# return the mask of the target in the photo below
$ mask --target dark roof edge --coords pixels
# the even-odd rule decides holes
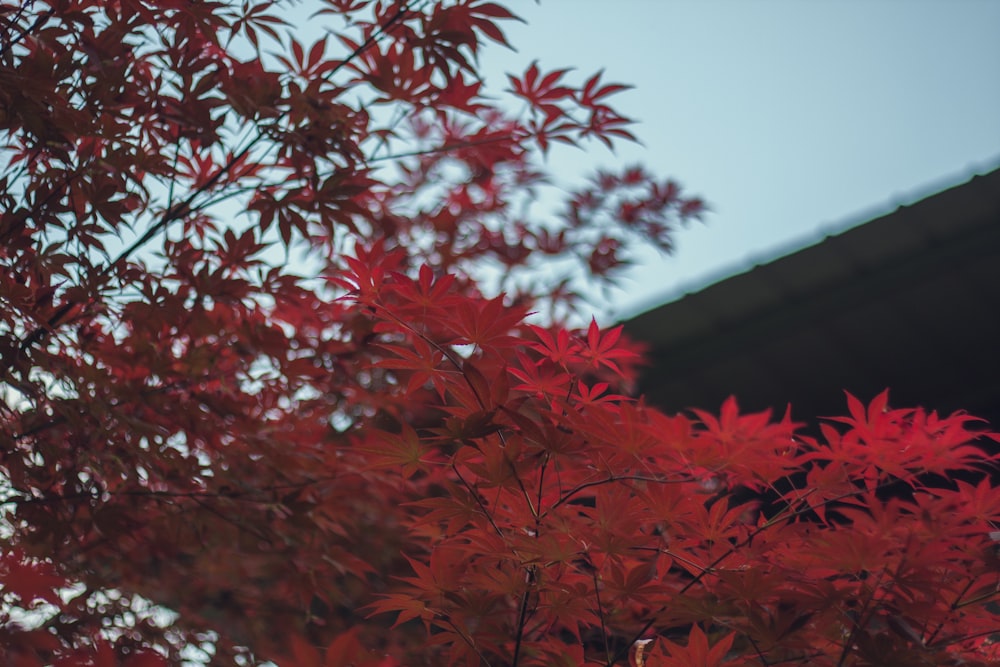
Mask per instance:
[[[900,262],[913,265],[913,258],[930,258],[952,238],[971,238],[996,228],[995,212],[1000,202],[1000,168],[895,209],[889,213],[825,237],[814,244],[759,265],[624,321],[631,336],[646,341],[655,347],[703,337],[734,326],[778,307],[782,303],[798,302],[810,296],[856,283]],[[968,236],[975,229],[985,230]]]
[[[653,297],[617,319],[621,322],[634,322],[670,304],[682,302],[711,288],[798,253],[823,244],[830,240],[844,235],[864,225],[889,218],[920,202],[968,185],[979,179],[996,180],[1000,183],[1000,157],[992,161],[971,167],[960,174],[937,179],[896,198],[894,204],[868,207],[838,222],[822,225],[816,234],[800,236],[782,243],[771,249],[767,257],[748,265],[745,261],[727,265],[696,281],[689,282],[658,297]]]

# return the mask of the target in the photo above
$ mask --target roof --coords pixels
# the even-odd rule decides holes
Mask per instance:
[[[793,418],[803,419],[844,412],[844,389],[866,401],[888,386],[892,406],[921,406],[947,413],[962,408],[1000,424],[1000,169],[937,193],[806,248],[764,264],[627,320],[624,329],[634,338],[649,344],[651,365],[639,385],[649,401],[671,411],[692,407],[715,408],[732,393],[746,411],[793,406]]]

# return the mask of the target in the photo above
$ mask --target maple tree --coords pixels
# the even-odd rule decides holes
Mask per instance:
[[[567,325],[581,281],[607,285],[637,242],[669,249],[673,228],[703,211],[702,202],[638,167],[599,172],[577,187],[553,188],[542,157],[557,145],[630,139],[629,122],[608,101],[625,86],[534,64],[488,95],[476,59],[485,41],[503,44],[507,7],[477,0],[391,1],[325,0],[306,11],[271,0],[33,0],[0,4],[0,313],[3,435],[0,444],[0,652],[6,665],[281,664],[308,667],[420,665],[976,665],[997,663],[1000,493],[993,481],[997,453],[972,417],[889,407],[886,393],[807,434],[786,417],[740,413],[733,399],[714,414],[666,415],[630,395],[641,357],[618,328]],[[289,30],[308,13],[320,33],[310,39]],[[559,213],[536,203],[555,188],[564,197]]]

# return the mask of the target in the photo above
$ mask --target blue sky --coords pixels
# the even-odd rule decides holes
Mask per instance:
[[[568,177],[581,170],[581,162],[603,165],[641,161],[661,175],[675,176],[686,188],[704,196],[715,211],[705,221],[679,232],[677,253],[665,259],[650,251],[626,277],[614,314],[628,316],[805,245],[1000,165],[1000,1],[982,0],[543,0],[540,5],[526,1],[509,3],[528,23],[508,25],[506,32],[519,53],[492,47],[481,60],[491,87],[501,84],[504,71],[521,71],[536,57],[544,69],[572,66],[585,75],[604,67],[608,78],[636,86],[618,97],[619,110],[641,121],[635,131],[645,146],[622,146],[614,156],[596,146],[585,155],[566,151],[552,158],[556,173]]]

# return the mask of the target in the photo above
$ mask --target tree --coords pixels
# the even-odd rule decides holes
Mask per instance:
[[[800,434],[790,416],[740,415],[735,400],[713,414],[666,415],[628,395],[640,358],[619,328],[567,325],[582,280],[608,285],[636,242],[668,249],[675,225],[700,214],[703,203],[638,167],[603,172],[565,193],[560,214],[548,214],[535,203],[552,187],[541,156],[556,145],[631,139],[628,123],[607,101],[625,86],[532,65],[495,100],[478,77],[477,54],[486,40],[506,44],[501,25],[512,12],[492,2],[324,0],[309,20],[324,31],[308,40],[288,30],[300,7],[267,0],[234,3],[185,0],[31,0],[0,6],[0,123],[5,139],[0,187],[2,374],[0,645],[6,665],[137,666],[172,664],[393,665],[968,665],[997,663],[1000,495],[990,476],[997,460],[971,417],[889,408],[885,393],[865,406],[849,397],[849,416],[823,425],[820,438]]]

